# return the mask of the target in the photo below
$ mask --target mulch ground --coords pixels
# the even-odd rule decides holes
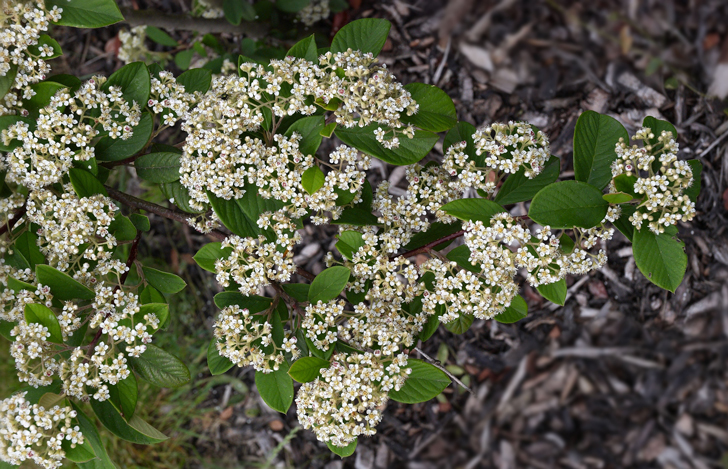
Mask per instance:
[[[440,329],[422,349],[431,356],[438,355],[470,382],[472,393],[448,387],[442,400],[409,406],[390,403],[376,437],[361,439],[355,456],[342,463],[308,432],[300,431],[286,443],[273,462],[277,467],[374,468],[610,468],[633,467],[707,468],[728,466],[728,233],[728,161],[726,155],[728,128],[723,102],[704,96],[728,33],[728,3],[718,0],[696,2],[650,1],[417,0],[369,2],[348,13],[350,19],[366,16],[387,18],[394,24],[381,59],[406,83],[417,81],[439,85],[455,100],[459,118],[477,126],[496,121],[528,120],[550,135],[553,154],[561,158],[563,177],[570,177],[573,129],[580,113],[587,109],[610,114],[633,132],[647,114],[672,121],[678,129],[682,158],[699,158],[704,166],[697,219],[679,228],[689,258],[687,276],[674,295],[651,285],[636,268],[629,243],[618,233],[609,244],[609,267],[583,278],[569,278],[569,298],[563,308],[545,302],[527,286],[522,290],[529,303],[529,317],[512,326],[479,320],[461,337]],[[297,424],[293,408],[285,418],[266,409],[254,392],[210,423],[192,422],[205,437],[196,442],[202,460],[238,468],[265,459]],[[68,57],[53,68],[81,73],[109,72],[120,66],[112,46],[118,26],[88,33],[69,30],[63,45]],[[308,231],[298,261],[314,272],[321,269],[323,254],[332,248],[334,230]],[[372,180],[385,178],[402,187],[402,171],[382,164]],[[189,234],[175,246],[184,256],[196,251],[199,237]],[[181,12],[186,2],[158,1],[136,3]],[[234,372],[253,387],[252,373],[242,370]],[[231,396],[222,388],[208,403]],[[214,308],[198,313],[210,323]],[[190,467],[209,467],[206,463],[190,458]],[[167,250],[167,239],[156,245]]]

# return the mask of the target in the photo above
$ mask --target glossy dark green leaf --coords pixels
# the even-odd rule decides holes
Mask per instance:
[[[305,383],[313,381],[320,376],[320,369],[327,368],[330,366],[330,362],[316,357],[304,357],[295,361],[291,366],[288,373],[293,379],[300,383]]]
[[[293,382],[291,378],[288,374],[288,366],[285,361],[276,372],[264,373],[260,371],[255,371],[255,383],[259,393],[264,402],[272,409],[285,414],[290,407],[293,401]]]
[[[434,366],[421,360],[413,359],[409,359],[407,365],[412,371],[400,390],[390,390],[389,397],[395,401],[408,404],[413,404],[427,401],[435,397],[443,391],[451,382],[450,378],[441,370]]]
[[[154,385],[167,388],[174,388],[186,384],[190,379],[190,373],[186,365],[173,355],[166,351],[152,344],[148,344],[146,350],[138,358],[132,357],[128,357],[132,368],[141,378]]]
[[[589,228],[597,226],[605,217],[609,203],[602,198],[602,192],[592,185],[577,181],[562,181],[547,186],[534,196],[528,214],[531,219],[542,225],[557,229],[573,228],[574,227]]]
[[[156,289],[162,293],[171,294],[176,293],[185,288],[186,282],[178,276],[171,273],[165,272],[145,266],[142,268],[146,281]]]
[[[343,290],[348,282],[350,275],[350,270],[342,266],[334,266],[326,269],[317,275],[311,284],[309,291],[309,301],[315,305],[318,301],[327,302],[337,297]]]
[[[68,275],[53,268],[47,265],[37,265],[35,270],[38,283],[49,287],[55,299],[62,301],[75,300],[73,299],[90,300],[95,298],[94,291],[83,285]]]

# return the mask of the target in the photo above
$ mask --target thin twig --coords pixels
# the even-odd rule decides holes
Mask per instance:
[[[24,217],[26,210],[26,206],[24,205],[13,214],[13,218],[9,219],[7,224],[0,226],[0,235],[4,234],[4,233],[12,231],[13,228],[20,218]]]
[[[440,365],[438,361],[433,359],[420,349],[420,348],[416,347],[414,349],[423,356],[426,360],[449,376],[451,379],[470,393],[473,394],[473,391],[461,381],[447,370],[447,369]]]
[[[460,230],[456,232],[431,242],[419,248],[414,249],[401,254],[390,256],[390,260],[399,257],[411,257],[427,252],[431,249],[445,242],[450,241],[457,238],[461,236],[465,233],[465,230]]]
[[[209,33],[224,33],[241,34],[255,39],[263,37],[268,33],[268,27],[261,23],[243,21],[238,25],[231,24],[224,18],[210,19],[195,17],[185,14],[169,14],[151,10],[135,10],[131,8],[121,8],[125,23],[131,26],[152,26],[164,29],[168,31],[193,31],[203,35]]]

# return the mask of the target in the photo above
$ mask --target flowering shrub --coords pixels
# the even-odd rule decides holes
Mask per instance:
[[[220,374],[235,366],[253,366],[258,392],[271,408],[286,413],[294,401],[294,380],[301,383],[295,399],[299,422],[338,455],[352,455],[359,436],[374,434],[388,400],[412,404],[436,397],[451,381],[437,365],[409,357],[418,342],[428,340],[441,324],[453,333],[464,333],[476,318],[512,324],[528,315],[518,281],[525,280],[548,299],[563,306],[567,293],[565,275],[584,275],[606,264],[605,242],[618,230],[632,242],[637,267],[656,285],[674,292],[685,274],[686,258],[675,224],[693,219],[702,166],[695,160],[680,162],[674,126],[649,117],[631,140],[615,119],[589,111],[579,117],[574,136],[574,180],[558,180],[561,162],[550,154],[547,135],[525,122],[495,123],[479,129],[457,119],[453,103],[443,91],[427,84],[403,84],[376,59],[390,28],[385,20],[363,19],[343,27],[323,51],[310,36],[294,45],[282,58],[258,62],[243,56],[215,67],[191,69],[176,77],[156,64],[130,63],[110,76],[83,81],[71,76],[50,76],[45,59],[62,53],[56,41],[43,34],[49,23],[98,28],[122,19],[113,0],[3,1],[0,65],[2,151],[0,267],[0,332],[7,340],[24,390],[0,403],[0,461],[15,465],[29,458],[44,467],[59,467],[64,459],[113,468],[86,408],[117,437],[145,445],[167,438],[136,415],[138,378],[162,387],[176,387],[191,379],[185,364],[154,344],[154,337],[172,317],[167,298],[186,287],[181,277],[137,264],[137,248],[150,224],[144,212],[186,223],[215,240],[201,247],[194,260],[214,275],[224,291],[214,298],[219,312],[207,356],[211,374]],[[327,269],[315,276],[294,263],[293,253],[302,241],[299,231],[306,223],[339,225],[337,249],[326,256]],[[112,173],[132,164],[140,178],[158,185],[175,208],[166,208],[131,196],[112,186]],[[372,159],[406,167],[407,191],[395,197],[386,181],[373,187],[367,178]],[[156,141],[162,130],[179,124],[185,139],[166,146]],[[327,13],[330,2],[316,0],[302,12],[302,23]],[[328,156],[318,151],[324,137],[342,141]],[[427,157],[442,133],[444,157]],[[529,202],[527,214],[507,208]]]

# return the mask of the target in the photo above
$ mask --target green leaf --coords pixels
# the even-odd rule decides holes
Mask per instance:
[[[186,282],[181,278],[174,274],[143,266],[142,270],[146,280],[149,284],[162,293],[173,294],[178,292],[185,288]]]
[[[247,21],[254,21],[256,16],[255,10],[252,5],[245,0],[223,0],[223,9],[224,15],[228,22],[234,25],[239,25],[244,18]]]
[[[301,118],[295,121],[285,132],[285,136],[290,138],[294,131],[302,137],[299,143],[299,150],[305,155],[315,155],[323,139],[321,132],[325,125],[325,120],[323,116],[320,115],[316,116],[310,116]]]
[[[313,194],[321,188],[324,184],[325,180],[325,176],[321,169],[316,165],[315,165],[303,172],[301,179],[301,184],[308,194]]]
[[[538,292],[545,298],[550,301],[556,304],[564,306],[567,293],[567,288],[565,279],[562,279],[557,282],[549,284],[542,284],[537,287]]]
[[[362,234],[355,231],[344,231],[339,234],[336,246],[337,250],[345,257],[351,260],[353,256],[358,250],[361,247],[365,245]]]
[[[156,296],[155,301],[146,302],[140,307],[139,312],[141,318],[148,314],[154,314],[159,320],[160,328],[168,322],[169,316],[169,305],[165,301],[163,295],[160,299],[161,294],[156,292],[158,296]],[[158,330],[152,330],[152,334]],[[131,327],[131,323],[127,326]]]
[[[101,402],[94,399],[90,399],[90,404],[96,415],[103,425],[110,431],[117,436],[127,441],[138,444],[153,444],[165,441],[168,437],[135,415],[127,422],[122,416],[118,410],[110,400],[102,401]]]
[[[121,414],[126,421],[128,421],[133,417],[137,403],[138,393],[138,384],[134,373],[130,373],[128,377],[120,381],[115,385],[108,384],[110,399],[117,409],[119,409]]]
[[[40,50],[41,46],[50,46],[53,50],[53,54],[42,58],[47,61],[58,57],[62,55],[62,49],[58,42],[46,34],[41,34],[38,39],[38,43],[35,45],[27,47],[32,53],[36,55],[40,55]],[[52,76],[50,81],[54,81]]]
[[[335,130],[337,126],[337,122],[332,122],[332,123],[325,125],[325,127],[320,131],[320,135],[327,138],[331,138],[331,137]]]
[[[683,280],[687,265],[687,256],[684,250],[684,245],[682,241],[666,233],[656,235],[644,226],[642,230],[634,230],[633,251],[635,262],[640,271],[654,284],[673,293]]]
[[[621,137],[625,143],[629,143],[629,136],[625,128],[615,118],[592,111],[584,111],[577,121],[574,133],[574,162],[575,180],[590,184],[600,190],[604,188],[612,178],[611,165],[617,158],[615,147]]]
[[[174,388],[186,384],[190,379],[190,373],[186,365],[173,355],[166,351],[152,344],[148,344],[146,350],[137,358],[133,357],[129,357],[131,366],[141,378],[154,385],[167,388]]]
[[[0,320],[0,335],[10,342],[14,342],[15,338],[11,334],[12,329],[15,327],[15,323],[3,320]]]
[[[470,259],[471,251],[467,245],[463,244],[452,249],[446,256],[449,260],[457,263],[460,267],[472,272],[479,273],[482,269],[478,266],[471,264]]]
[[[45,261],[45,257],[41,252],[37,244],[38,236],[29,231],[24,231],[16,240],[14,244],[15,250],[21,254],[28,263],[29,267],[34,270],[37,264],[43,264]]]
[[[17,65],[10,65],[10,68],[6,74],[0,77],[0,98],[4,97],[10,90],[15,82],[15,79],[17,75]]]
[[[286,283],[280,285],[286,293],[294,299],[299,302],[307,302],[310,285],[306,284],[294,284]]]
[[[490,222],[492,216],[505,211],[501,205],[486,199],[471,198],[456,200],[442,206],[441,209],[450,215],[464,221],[480,221],[487,226]]]
[[[70,440],[64,440],[62,443],[62,448],[65,453],[65,458],[73,462],[80,463],[88,462],[96,457],[95,453],[89,441],[85,440],[83,444],[72,445]]]
[[[630,176],[623,174],[614,178],[615,187],[618,191],[629,194],[634,198],[642,198],[642,196],[638,196],[635,191],[634,186],[637,180],[637,176]]]
[[[130,104],[136,102],[140,107],[144,107],[148,101],[151,87],[150,75],[147,66],[142,62],[134,62],[123,67],[112,74],[104,84],[102,88],[105,92],[112,86],[117,86],[121,88],[125,100]]]
[[[692,185],[687,188],[683,193],[688,196],[692,202],[696,202],[701,189],[701,177],[703,166],[701,162],[696,159],[686,161],[691,167],[693,174],[693,181]]]
[[[98,194],[108,196],[108,193],[99,180],[89,172],[78,168],[70,168],[69,175],[70,179],[75,192],[81,198],[86,198]]]
[[[8,286],[13,292],[17,293],[24,290],[31,292],[35,292],[37,288],[36,286],[16,279],[12,277],[7,277]]]
[[[58,22],[53,24],[83,28],[98,28],[110,25],[124,20],[119,8],[114,0],[45,0],[45,7],[50,10],[53,6],[57,6],[63,10],[61,18]]]
[[[228,258],[234,250],[230,247],[222,248],[221,242],[211,242],[202,247],[193,258],[198,265],[205,270],[216,274],[215,263],[218,259]]]
[[[55,299],[62,301],[66,301],[78,299],[85,300],[91,300],[95,298],[95,293],[93,291],[66,274],[55,269],[47,265],[37,265],[35,270],[38,283],[49,287]]]
[[[448,130],[454,127],[457,123],[457,115],[456,110],[451,98],[441,89],[433,85],[429,85],[421,83],[412,83],[405,86],[406,89],[419,106],[417,113],[410,116],[402,116],[401,121],[428,131],[439,132]]]
[[[137,213],[132,213],[129,217],[131,221],[137,230],[141,231],[146,232],[150,230],[150,223],[148,217]]]
[[[97,429],[94,423],[93,424],[78,406],[78,405],[71,401],[71,405],[77,414],[77,420],[81,431],[85,438],[91,446],[95,454],[95,459],[87,463],[81,463],[77,465],[82,469],[116,469],[116,467],[109,457],[104,447]]]
[[[542,225],[557,229],[574,228],[572,227],[590,228],[598,225],[606,215],[609,203],[603,199],[601,191],[595,187],[584,182],[572,181],[563,181],[549,185],[537,193],[534,197],[530,206],[528,214],[531,219]]]
[[[187,49],[179,52],[175,54],[174,59],[175,64],[181,69],[185,70],[189,69],[194,53],[193,49]]]
[[[399,137],[400,143],[399,147],[394,149],[386,149],[375,139],[374,130],[381,126],[377,124],[372,124],[367,126],[347,128],[342,126],[337,127],[335,133],[345,144],[393,165],[410,165],[418,162],[430,152],[439,138],[436,134],[427,131],[417,130],[413,139],[403,136]]]
[[[208,367],[212,375],[218,375],[226,372],[235,365],[234,363],[226,357],[220,355],[216,345],[217,343],[217,339],[213,338],[208,347],[207,354],[207,361]]]
[[[153,183],[168,183],[176,181],[180,179],[180,154],[172,152],[160,152],[158,153],[152,153],[144,155],[136,159],[134,163],[135,168],[139,177]]]
[[[31,89],[36,93],[31,98],[23,103],[23,107],[29,112],[28,117],[33,119],[37,119],[40,113],[40,110],[48,105],[51,99],[60,89],[67,88],[67,86],[63,84],[50,81],[44,81],[31,85]]]
[[[612,193],[603,195],[602,198],[611,204],[619,204],[628,202],[632,200],[633,196],[627,193],[621,192]]]
[[[514,323],[526,317],[527,315],[528,307],[526,301],[519,295],[511,300],[511,305],[503,312],[495,316],[493,319],[500,323]]]
[[[145,147],[151,137],[153,126],[153,120],[150,112],[144,112],[141,117],[139,124],[133,128],[132,136],[126,140],[120,138],[114,139],[108,136],[101,138],[95,146],[95,156],[98,161],[119,161],[133,156]]]
[[[159,292],[151,286],[146,286],[141,292],[139,296],[142,304],[163,303],[166,301],[165,297]]]
[[[296,13],[298,12],[311,3],[311,0],[277,0],[275,4],[276,8],[280,10],[287,13]]]
[[[278,370],[270,373],[264,373],[260,371],[255,371],[255,383],[259,393],[264,402],[272,409],[285,414],[293,402],[293,382],[291,378],[288,374],[288,365],[284,361],[280,366]]]
[[[155,42],[164,46],[172,47],[176,47],[180,44],[168,34],[164,31],[156,27],[152,26],[146,26],[145,32],[148,38]]]
[[[192,93],[196,92],[205,93],[209,90],[211,84],[212,74],[211,70],[201,69],[191,69],[193,70],[188,70],[179,75],[176,80],[178,84],[183,85],[186,93]]]
[[[624,236],[631,241],[633,241],[634,230],[634,226],[629,219],[634,213],[636,210],[636,206],[626,204],[621,206],[621,215],[613,224]]]
[[[471,124],[467,122],[458,122],[456,126],[451,129],[445,136],[443,144],[443,151],[445,152],[453,145],[462,142],[466,142],[466,147],[463,151],[471,158],[475,158],[476,164],[478,166],[483,166],[484,156],[476,156],[474,143],[472,135],[476,132],[476,128]]]
[[[560,167],[560,160],[553,156],[546,162],[544,170],[532,179],[525,177],[525,168],[521,168],[515,173],[507,177],[495,196],[494,201],[504,206],[530,200],[542,189],[550,184],[554,183],[558,178]]]
[[[160,184],[160,188],[165,197],[183,211],[192,214],[200,213],[199,210],[194,209],[190,206],[191,200],[189,192],[179,181],[174,181],[176,182]]]
[[[346,446],[342,447],[334,445],[330,442],[326,443],[329,449],[335,454],[343,458],[353,455],[355,451],[357,446],[358,438],[357,438]]]
[[[336,298],[343,290],[348,282],[351,273],[348,268],[341,266],[334,266],[326,269],[315,277],[310,286],[309,293],[309,301],[315,305],[318,301],[327,302]]]
[[[272,199],[264,199],[258,195],[256,186],[248,184],[245,187],[246,192],[243,198],[227,200],[217,197],[209,191],[207,193],[208,197],[215,212],[225,226],[236,235],[243,237],[257,237],[260,233],[260,229],[256,223],[261,213],[268,211],[274,212],[282,207],[282,202]]]
[[[247,296],[237,292],[222,292],[215,295],[214,300],[215,304],[220,310],[232,305],[237,305],[243,308],[247,308],[252,313],[256,313],[264,310],[270,307],[273,299],[253,295]]]
[[[451,333],[459,335],[463,334],[468,331],[474,321],[474,316],[471,314],[463,314],[461,313],[458,318],[448,323],[444,323],[444,327]]]
[[[24,310],[25,321],[28,323],[35,323],[46,327],[50,335],[47,340],[47,341],[59,344],[63,344],[63,338],[59,322],[54,312],[44,305],[40,304],[26,304]]]
[[[413,404],[427,401],[435,397],[443,391],[451,382],[448,376],[442,371],[436,367],[428,363],[415,359],[409,359],[407,365],[412,371],[402,387],[399,391],[395,390],[390,391],[389,397],[397,402],[409,404]]]
[[[344,26],[337,32],[332,41],[330,49],[332,53],[345,52],[349,49],[356,50],[366,53],[370,52],[376,57],[380,52],[387,38],[391,25],[389,21],[381,19],[366,18],[353,21]]]
[[[655,137],[647,141],[652,145],[656,144],[658,142],[658,138],[663,131],[667,131],[673,134],[673,138],[677,140],[678,138],[678,133],[674,125],[667,121],[657,119],[651,116],[646,116],[643,121],[643,127],[647,127],[650,128]]]
[[[304,357],[295,361],[291,366],[288,372],[291,378],[300,383],[305,383],[313,381],[320,376],[320,369],[327,368],[330,366],[330,362],[316,357]]]
[[[316,64],[318,63],[318,52],[314,34],[305,38],[296,43],[294,46],[289,49],[286,55],[288,56],[305,59]]]
[[[116,237],[118,241],[130,241],[136,238],[137,232],[135,225],[130,221],[128,217],[123,216],[119,211],[109,226],[109,230]]]

